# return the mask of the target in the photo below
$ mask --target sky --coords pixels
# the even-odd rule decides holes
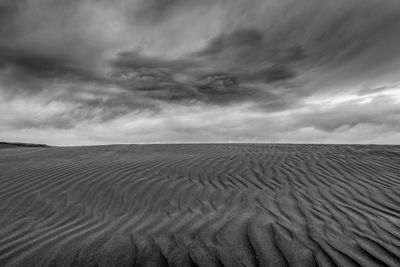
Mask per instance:
[[[248,142],[400,144],[400,2],[395,0],[147,0],[0,0],[0,140],[67,146],[125,143]]]

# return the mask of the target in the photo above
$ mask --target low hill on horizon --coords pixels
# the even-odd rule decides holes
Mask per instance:
[[[22,143],[24,142],[0,142],[0,149],[3,148],[21,147],[50,147],[49,145],[43,144],[24,143]]]

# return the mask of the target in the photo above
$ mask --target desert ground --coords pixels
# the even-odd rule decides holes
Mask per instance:
[[[400,146],[352,145],[229,144],[123,145],[76,147],[50,147],[1,144],[0,151],[0,266],[400,266]]]

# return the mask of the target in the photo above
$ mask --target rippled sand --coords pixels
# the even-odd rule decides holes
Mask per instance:
[[[0,151],[0,266],[250,266],[400,266],[400,147],[392,146],[277,145],[267,144],[201,144],[195,145],[122,145],[87,147],[19,147],[5,146]]]

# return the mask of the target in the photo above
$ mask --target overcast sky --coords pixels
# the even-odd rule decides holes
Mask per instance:
[[[0,0],[0,140],[63,145],[81,145],[123,143],[192,142],[384,143],[400,144],[400,0],[151,0],[76,0]]]

